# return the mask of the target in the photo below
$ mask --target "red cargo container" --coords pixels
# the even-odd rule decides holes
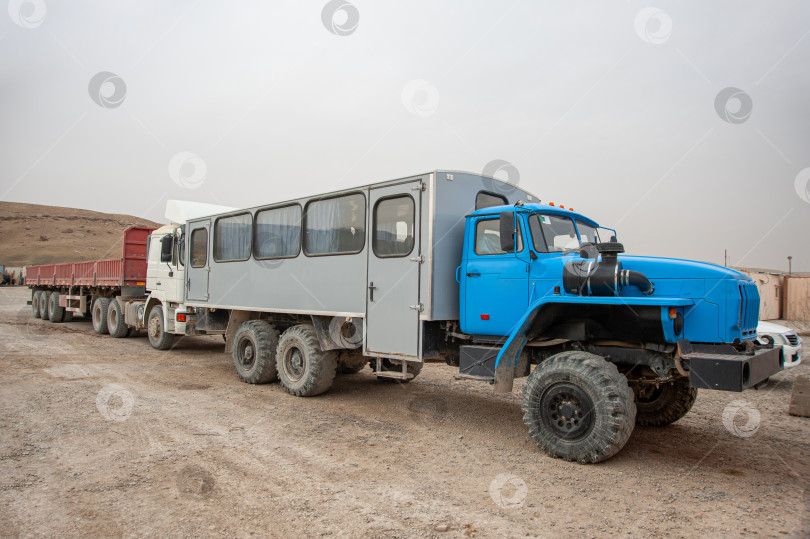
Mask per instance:
[[[44,289],[70,287],[97,287],[120,288],[126,286],[145,286],[147,265],[147,238],[155,228],[132,226],[123,231],[122,258],[70,263],[26,266],[24,285]]]

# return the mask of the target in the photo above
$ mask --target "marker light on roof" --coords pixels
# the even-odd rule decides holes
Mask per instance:
[[[555,204],[552,202],[549,203],[550,206],[554,206]]]

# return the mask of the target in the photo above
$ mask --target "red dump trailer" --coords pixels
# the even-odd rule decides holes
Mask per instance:
[[[24,284],[32,290],[31,303],[34,316],[56,323],[70,321],[75,313],[87,316],[92,308],[100,309],[98,320],[104,327],[94,328],[99,332],[106,331],[107,313],[112,297],[142,297],[146,294],[145,290],[147,270],[147,244],[149,236],[154,228],[139,226],[130,226],[123,233],[121,258],[29,266],[25,268]],[[94,326],[98,325],[94,316]]]

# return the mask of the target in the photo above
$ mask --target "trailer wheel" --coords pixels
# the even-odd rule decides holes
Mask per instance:
[[[523,419],[529,429],[529,433],[541,449],[553,457],[581,463],[594,463],[608,459],[620,451],[629,438],[635,425],[636,411],[632,392],[625,377],[619,373],[617,367],[600,356],[584,352],[574,351],[557,354],[542,362],[530,375],[524,388],[522,405]]]
[[[48,320],[48,298],[49,294],[48,291],[41,291],[39,298],[39,305],[40,317],[44,320]]]
[[[109,303],[107,314],[107,328],[110,335],[115,338],[123,338],[128,336],[130,329],[125,322],[125,318],[122,307],[117,299],[111,299]]]
[[[32,309],[34,318],[41,318],[40,309],[40,299],[41,291],[34,291],[32,298]]]
[[[421,363],[407,362],[407,372],[413,375],[413,377],[408,379],[401,379],[378,376],[377,379],[384,382],[391,383],[407,383],[413,380],[421,371],[423,364]],[[384,358],[381,361],[383,371],[394,371],[401,372],[402,368],[401,361]],[[376,372],[376,359],[369,362],[372,371]]]
[[[639,425],[657,427],[666,426],[679,420],[689,412],[697,397],[697,389],[690,387],[688,378],[680,378],[672,382],[655,387],[654,385],[642,386],[635,389],[635,402],[637,409],[636,421]]]
[[[336,374],[337,354],[334,350],[322,351],[313,326],[303,324],[288,328],[280,338],[276,354],[277,368],[280,381],[288,393],[298,396],[315,396],[325,392],[331,387]]]
[[[162,305],[158,304],[152,307],[147,318],[147,333],[150,344],[153,348],[160,350],[168,350],[172,346],[174,339],[174,335],[166,332],[165,327]]]
[[[65,309],[64,315],[63,318],[63,322],[72,322],[74,313]]]
[[[107,317],[109,308],[110,300],[109,298],[99,297],[93,302],[92,313],[92,323],[95,332],[100,335],[107,333],[108,331]]]
[[[49,295],[48,302],[48,319],[53,323],[59,323],[63,322],[65,310],[65,308],[59,306],[59,295],[57,292],[53,292]]]
[[[234,337],[232,353],[236,370],[239,377],[244,383],[259,384],[276,381],[278,377],[276,354],[279,338],[279,332],[265,320],[249,320],[240,325]]]

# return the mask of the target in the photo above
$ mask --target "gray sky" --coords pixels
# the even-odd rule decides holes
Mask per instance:
[[[726,247],[732,264],[787,269],[786,255],[793,255],[793,271],[810,271],[810,196],[810,2],[610,2],[355,1],[329,15],[342,1],[236,2],[151,1],[27,2],[12,0],[0,21],[0,199],[126,213],[161,221],[167,197],[244,207],[442,168],[480,172],[494,159],[510,162],[520,174],[509,177],[544,200],[568,205],[617,230],[629,253],[690,258],[722,263]]]

